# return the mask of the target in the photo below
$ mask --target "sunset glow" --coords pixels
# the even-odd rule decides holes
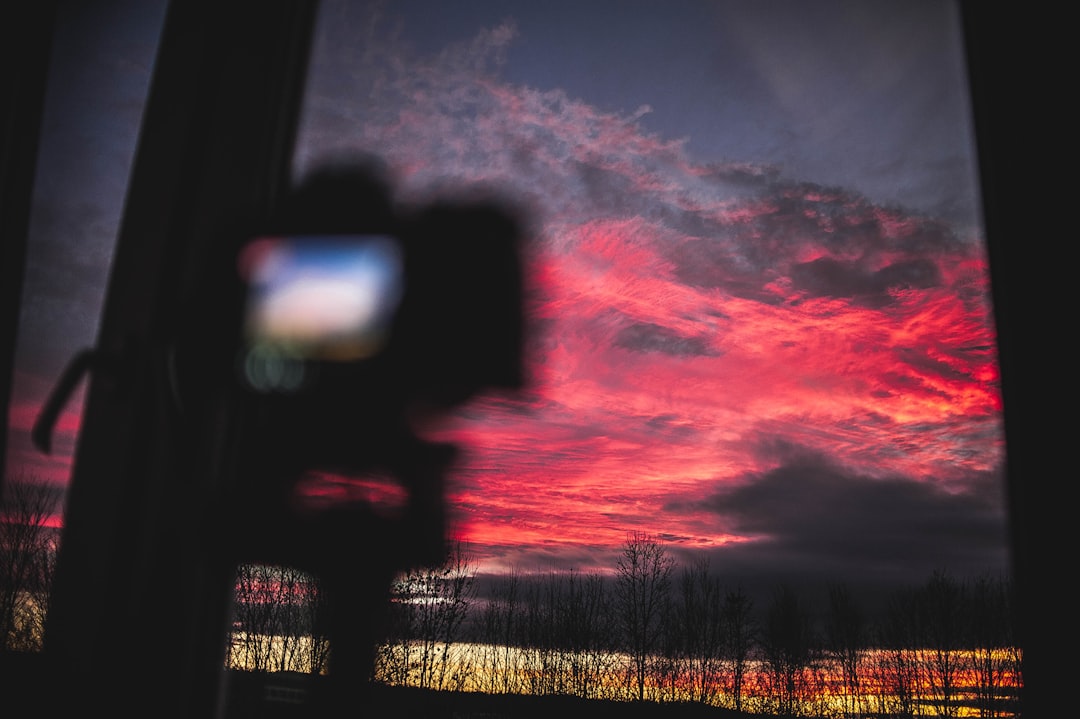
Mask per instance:
[[[926,567],[950,552],[966,568],[999,563],[1003,550],[1001,402],[985,252],[977,227],[874,201],[857,189],[786,178],[769,165],[698,160],[697,137],[669,137],[647,127],[653,106],[628,104],[620,112],[600,108],[560,88],[515,83],[514,51],[531,29],[502,19],[429,55],[381,39],[379,19],[334,8],[335,22],[364,25],[364,57],[351,56],[347,82],[340,73],[348,36],[326,25],[314,63],[298,173],[336,150],[362,150],[383,157],[411,202],[468,185],[497,189],[522,207],[533,229],[529,254],[532,383],[523,397],[481,398],[435,434],[467,449],[450,487],[457,532],[472,545],[484,571],[611,567],[611,555],[631,529],[654,533],[679,550],[704,550],[733,565],[829,564],[837,547],[861,541],[880,552],[848,566],[854,574]],[[971,545],[942,550],[969,532]]]
[[[454,534],[469,544],[483,573],[570,568],[607,571],[629,530],[656,534],[678,555],[705,554],[732,576],[833,576],[885,581],[922,576],[943,565],[965,573],[1007,566],[1003,464],[1005,455],[996,343],[962,68],[952,4],[932,5],[881,17],[826,8],[804,22],[727,4],[621,20],[617,32],[597,32],[610,21],[561,5],[542,18],[527,7],[499,6],[438,28],[440,10],[403,3],[377,11],[362,3],[323,4],[295,158],[297,179],[326,159],[365,153],[384,160],[406,205],[489,190],[519,207],[528,231],[529,386],[519,395],[485,395],[427,433],[464,449],[448,487]],[[62,414],[49,457],[32,450],[28,434],[61,362],[31,336],[19,364],[10,418],[9,471],[66,483],[79,425],[79,398]],[[393,483],[326,478],[300,488],[310,504],[369,497],[400,504],[403,496]],[[896,28],[925,34],[925,43],[899,42]],[[358,312],[372,311],[370,294],[351,297]]]

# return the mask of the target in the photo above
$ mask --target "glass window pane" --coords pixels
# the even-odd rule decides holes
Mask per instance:
[[[534,220],[531,257],[534,386],[524,399],[481,401],[460,414],[442,436],[465,443],[468,462],[454,478],[452,504],[484,572],[565,564],[610,569],[628,530],[656,533],[686,555],[709,556],[740,580],[850,578],[879,588],[902,578],[918,582],[943,563],[963,571],[1008,567],[1002,410],[968,93],[957,7],[952,3],[589,3],[382,4],[327,1],[322,8],[296,162],[298,177],[328,158],[370,152],[389,166],[404,201],[417,202],[481,185],[511,196]]]
[[[69,479],[81,418],[84,386],[80,386],[65,408],[52,433],[52,452],[47,455],[34,448],[29,434],[45,400],[73,355],[94,345],[139,127],[164,14],[164,1],[107,3],[59,3],[44,107],[27,248],[27,260],[17,338],[4,484],[10,501],[15,501],[13,484],[43,484],[49,489],[50,505],[43,527],[53,531],[62,525],[63,498]]]

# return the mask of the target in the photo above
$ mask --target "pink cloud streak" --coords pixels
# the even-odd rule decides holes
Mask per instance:
[[[767,168],[695,165],[682,140],[669,141],[641,130],[638,114],[604,113],[559,91],[506,85],[498,80],[496,56],[513,37],[503,32],[433,61],[403,60],[392,47],[371,47],[370,102],[360,102],[352,129],[322,141],[376,152],[398,172],[409,198],[421,198],[426,188],[472,183],[509,188],[538,219],[531,275],[538,288],[534,399],[508,410],[501,402],[471,408],[440,435],[465,443],[468,458],[454,480],[454,500],[464,536],[495,553],[554,545],[616,547],[631,527],[671,536],[685,546],[709,546],[740,539],[714,515],[704,511],[664,512],[675,497],[691,503],[723,484],[776,465],[758,449],[772,436],[806,447],[864,475],[946,484],[975,472],[995,472],[1003,458],[998,375],[988,300],[987,269],[981,246],[926,218],[872,205],[853,192],[784,182]]]

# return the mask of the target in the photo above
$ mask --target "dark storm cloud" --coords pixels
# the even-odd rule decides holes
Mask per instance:
[[[649,432],[673,441],[683,441],[698,434],[699,430],[693,426],[686,423],[680,415],[670,414],[653,416],[644,423],[646,428]]]
[[[794,258],[792,252],[811,238],[832,255],[847,257],[870,257],[886,249],[904,256],[933,256],[957,251],[961,245],[955,231],[939,221],[892,207],[875,204],[858,191],[807,182],[792,183],[777,180],[763,190],[757,204],[758,209],[747,226],[746,234],[755,240],[748,252],[757,265],[764,267],[775,266],[777,258]]]
[[[790,278],[792,288],[806,296],[846,299],[862,307],[881,308],[893,302],[896,290],[926,290],[946,284],[938,259],[969,252],[954,233],[939,222],[871,204],[857,192],[813,184],[758,181],[756,198],[742,197],[729,213],[718,217],[711,208],[679,208],[652,203],[651,212],[641,214],[685,236],[681,242],[670,243],[661,250],[676,278],[692,287],[723,290],[736,297],[774,304],[782,299],[767,286],[781,278]],[[978,288],[972,287],[973,300],[979,301]]]
[[[950,364],[929,355],[925,348],[901,347],[896,349],[895,353],[898,359],[921,375],[934,377],[952,381],[958,381],[971,379],[970,375],[958,370]],[[975,354],[982,354],[976,350]]]
[[[614,169],[598,162],[598,157],[586,161],[574,161],[568,164],[570,175],[580,183],[590,214],[600,217],[610,215],[639,217],[691,238],[711,238],[723,234],[728,225],[716,218],[716,207],[711,204],[717,197],[731,201],[756,201],[762,192],[768,192],[770,174],[763,171],[754,175],[749,168],[736,166],[724,167],[714,165],[699,177],[693,192],[684,187],[667,194],[649,182],[668,183],[678,170],[667,166],[655,158],[634,158],[638,165],[630,168],[624,165]]]
[[[709,345],[708,338],[684,336],[670,329],[650,323],[637,323],[624,328],[617,333],[615,340],[615,346],[639,352],[659,352],[679,357],[694,356],[716,356],[720,354]]]
[[[846,262],[826,257],[794,265],[791,270],[791,277],[796,288],[817,297],[851,298],[869,307],[880,307],[892,301],[890,290],[913,289],[926,289],[941,285],[941,274],[932,260],[920,258],[896,262],[875,271],[869,271],[856,262]]]
[[[693,238],[664,248],[664,258],[673,264],[673,274],[681,282],[692,287],[703,289],[720,289],[736,297],[772,304],[780,301],[775,295],[762,289],[765,282],[758,270],[749,271],[738,265],[738,257],[729,242],[712,239]]]
[[[815,567],[814,571],[827,574],[831,566],[847,565],[847,576],[876,575],[908,575],[916,582],[936,568],[968,573],[1002,565],[1004,505],[999,472],[984,472],[968,478],[963,491],[948,491],[935,483],[896,476],[884,478],[862,476],[845,470],[821,455],[791,447],[781,447],[782,461],[775,469],[745,477],[730,486],[724,486],[700,504],[717,515],[727,530],[749,537],[750,541],[726,546],[717,553],[717,560],[736,566],[754,565],[764,572],[799,572],[798,567]]]

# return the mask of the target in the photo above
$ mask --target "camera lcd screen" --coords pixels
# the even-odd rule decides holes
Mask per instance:
[[[403,288],[403,259],[400,245],[393,237],[382,235],[347,235],[341,236],[259,237],[246,246],[240,256],[240,273],[249,286],[244,324],[247,345],[285,357],[331,361],[350,361],[372,356],[381,349],[400,302]]]

